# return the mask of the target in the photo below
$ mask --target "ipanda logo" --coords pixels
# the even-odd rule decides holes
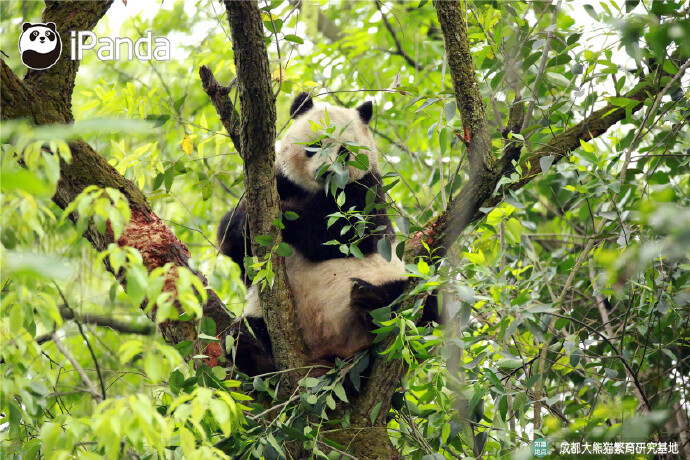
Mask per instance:
[[[27,67],[36,70],[44,70],[53,66],[59,58],[62,50],[62,45],[60,37],[56,30],[56,26],[54,22],[44,23],[39,23],[33,24],[26,21],[22,27],[23,30],[18,43],[22,61]]]
[[[159,61],[170,61],[171,57],[169,40],[164,37],[153,37],[151,31],[146,31],[146,37],[141,37],[134,42],[129,38],[111,37],[97,37],[92,31],[70,31],[70,60],[83,60],[84,51],[94,49],[98,44],[97,57],[103,61],[112,61],[122,59],[132,60],[136,57],[140,61],[148,61],[152,59]],[[44,70],[53,66],[59,59],[62,49],[61,39],[54,23],[34,23],[24,22],[18,44],[23,64],[34,70]]]

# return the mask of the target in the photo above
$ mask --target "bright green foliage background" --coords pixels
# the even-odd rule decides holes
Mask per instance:
[[[162,271],[147,274],[136,251],[112,247],[106,254],[127,268],[127,291],[105,269],[102,259],[81,236],[89,217],[102,229],[108,219],[117,234],[130,216],[118,191],[92,189],[74,204],[84,219],[75,225],[51,201],[59,175],[58,158],[70,160],[64,139],[79,134],[145,193],[157,213],[189,248],[194,262],[233,313],[241,311],[244,291],[237,266],[217,253],[214,230],[220,218],[242,195],[242,163],[199,82],[198,67],[208,65],[224,85],[235,76],[223,6],[215,2],[172,1],[140,15],[116,4],[123,26],[113,31],[105,19],[95,29],[97,36],[168,36],[176,44],[171,62],[99,61],[91,50],[82,62],[73,99],[75,126],[36,129],[21,123],[2,124],[2,256],[0,437],[5,458],[137,457],[204,458],[224,455],[214,444],[232,455],[279,458],[283,440],[299,439],[320,458],[327,446],[315,439],[329,427],[324,419],[305,423],[305,411],[321,416],[334,399],[346,397],[340,385],[306,379],[300,407],[284,406],[267,415],[264,407],[251,404],[222,368],[195,368],[182,358],[192,356],[191,343],[170,347],[159,336],[127,333],[61,318],[61,309],[120,320],[144,330],[150,323],[139,304],[158,302],[157,322],[177,316],[170,299],[160,297]],[[543,159],[545,174],[509,196],[464,234],[437,273],[420,263],[414,274],[443,285],[443,305],[451,319],[442,333],[418,331],[404,315],[385,323],[382,331],[400,334],[390,353],[409,361],[409,375],[391,413],[390,434],[407,459],[529,456],[528,443],[540,435],[552,441],[671,440],[666,432],[687,418],[690,365],[690,167],[688,76],[671,85],[657,106],[648,99],[644,108],[556,165]],[[430,2],[389,2],[382,8],[405,53],[417,64],[417,70],[401,56],[374,2],[303,2],[300,9],[279,0],[264,4],[267,41],[278,94],[279,132],[286,122],[289,104],[298,91],[314,89],[322,101],[351,107],[368,98],[377,103],[372,125],[394,207],[391,211],[402,241],[446,205],[467,180],[465,148],[453,133],[460,126],[434,7]],[[469,36],[497,155],[504,144],[494,113],[505,123],[516,94],[536,103],[522,157],[608,102],[627,107],[623,94],[639,83],[651,61],[663,67],[670,82],[679,67],[668,56],[689,58],[690,48],[688,5],[678,1],[607,2],[564,2],[553,26],[549,3],[469,1]],[[1,2],[0,7],[4,59],[18,75],[24,72],[16,47],[23,20],[39,22],[42,2]],[[53,331],[107,399],[98,404],[48,334]],[[194,276],[181,276],[178,288],[188,315],[200,313],[199,301],[193,294]],[[248,382],[263,399],[274,390],[275,378]],[[547,33],[554,33],[545,72],[536,80]],[[540,401],[543,424],[535,434],[534,403]],[[215,326],[202,321],[202,338],[213,339]],[[651,404],[651,413],[642,411],[640,390]],[[630,368],[641,385],[636,391]],[[423,362],[413,355],[433,355]],[[49,152],[39,147],[52,140]]]

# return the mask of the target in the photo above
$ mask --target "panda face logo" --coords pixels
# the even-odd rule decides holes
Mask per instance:
[[[56,29],[56,25],[52,22],[46,23],[29,23],[27,22],[23,24],[23,31],[19,39],[19,49],[22,61],[25,65],[31,69],[38,70],[44,70],[53,66],[58,60],[60,56],[62,48],[61,38]]]

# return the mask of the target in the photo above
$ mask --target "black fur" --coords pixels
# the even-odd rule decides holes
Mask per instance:
[[[373,318],[367,313],[373,310],[391,305],[406,291],[411,281],[410,279],[390,281],[380,285],[375,285],[358,278],[352,278],[353,285],[352,285],[350,298],[352,307],[361,311],[366,319],[373,328]],[[427,296],[419,324],[425,326],[432,324],[433,322],[440,323],[441,319],[438,309],[437,293],[434,293]],[[392,307],[393,312],[401,305],[397,304]]]
[[[371,311],[392,304],[405,290],[409,280],[397,280],[388,282],[381,285],[374,285],[368,282],[358,278],[352,278],[351,298],[351,306],[365,311]]]
[[[296,118],[305,113],[314,107],[313,100],[309,94],[305,92],[301,92],[303,93],[298,94],[291,105],[290,110],[290,118]]]
[[[234,322],[229,334],[233,336],[235,340],[235,356],[233,361],[236,369],[247,375],[254,376],[277,371],[273,358],[271,342],[264,319],[260,317],[241,317]]]
[[[283,240],[310,260],[321,261],[346,257],[339,249],[339,245],[324,245],[327,241],[335,240],[346,245],[356,240],[356,234],[353,228],[340,235],[347,221],[341,217],[331,227],[327,227],[328,216],[339,211],[337,204],[333,196],[322,191],[314,193],[306,191],[277,171],[277,184],[283,212],[290,211],[297,213],[299,217],[292,221],[283,218],[284,229],[282,231]],[[376,173],[369,173],[360,180],[349,184],[344,189],[346,199],[342,209],[347,210],[354,208],[362,212],[366,206],[366,196],[369,189],[375,190],[375,207],[366,215],[367,223],[364,237],[356,244],[364,256],[377,252],[377,242],[384,237],[392,237],[393,233],[392,225],[384,207],[385,199],[381,184],[381,177]],[[244,269],[243,264],[245,253],[251,256],[250,242],[247,238],[248,231],[246,203],[242,202],[234,210],[229,212],[222,218],[218,232],[218,240],[223,254],[230,257]],[[383,229],[374,232],[379,226]]]
[[[356,108],[357,112],[359,113],[360,117],[365,124],[369,124],[373,115],[373,104],[371,101],[367,101],[362,104]]]

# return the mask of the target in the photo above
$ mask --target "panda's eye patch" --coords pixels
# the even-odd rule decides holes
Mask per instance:
[[[338,151],[338,155],[339,157],[341,156],[345,158],[349,158],[351,155],[351,153],[347,147],[343,146],[341,146]]]
[[[31,41],[35,41],[38,37],[39,35],[38,31],[32,31],[29,37]]]
[[[309,144],[305,149],[305,153],[308,158],[309,158],[313,157],[322,146],[321,147],[321,142],[314,142],[316,143]]]
[[[55,36],[52,31],[47,31],[45,35],[48,40],[53,41],[55,37]]]

